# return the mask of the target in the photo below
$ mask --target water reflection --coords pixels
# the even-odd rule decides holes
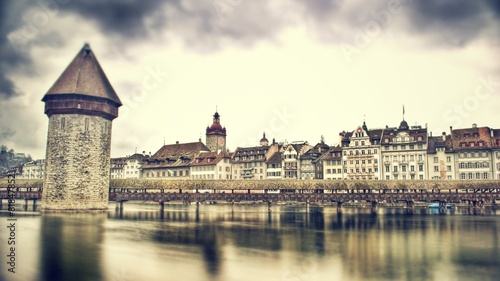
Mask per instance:
[[[100,256],[101,252],[100,245],[103,239],[104,231],[104,222],[106,218],[106,214],[44,214],[41,218],[40,242],[41,246],[40,257],[40,268],[39,272],[42,280],[60,281],[67,280],[102,280],[101,260]]]
[[[109,210],[108,214],[44,214],[38,217],[21,218],[22,227],[34,230],[29,232],[22,231],[22,245],[30,250],[30,241],[40,241],[32,247],[39,254],[33,259],[22,259],[23,266],[38,269],[38,276],[21,272],[22,280],[104,280],[108,281],[159,280],[383,280],[493,280],[500,275],[500,245],[499,240],[500,216],[494,214],[478,216],[464,215],[468,210],[458,210],[435,214],[427,209],[416,209],[410,213],[403,209],[381,209],[375,214],[369,209],[345,209],[339,214],[334,207],[314,207],[274,206],[270,212],[263,206],[203,205],[199,206],[165,205],[165,210],[160,212],[157,205],[127,203],[122,211]],[[5,239],[0,237],[0,242],[5,246]],[[4,276],[5,270],[0,275],[0,281]]]

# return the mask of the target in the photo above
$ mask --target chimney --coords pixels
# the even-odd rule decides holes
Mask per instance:
[[[176,141],[176,144],[179,144],[179,141]]]
[[[490,129],[490,134],[493,139],[494,136],[494,130],[492,129]]]
[[[452,132],[453,127],[451,125],[450,127],[450,135]]]
[[[477,128],[477,124],[475,123],[473,123],[472,126],[472,128]]]
[[[442,140],[445,141],[446,139],[446,133],[444,132],[442,132]]]

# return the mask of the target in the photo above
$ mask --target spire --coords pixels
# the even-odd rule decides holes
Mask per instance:
[[[405,112],[404,103],[402,108],[403,118],[403,122],[405,120],[404,117]]]
[[[46,100],[48,96],[75,94],[100,98],[106,99],[116,103],[116,105],[121,106],[122,104],[91,49],[88,43],[85,43],[82,48],[53,85],[48,91],[43,98],[42,101]]]

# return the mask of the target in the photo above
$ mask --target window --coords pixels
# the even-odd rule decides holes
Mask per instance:
[[[466,177],[465,173],[461,173],[460,176],[463,181],[464,179],[465,181]]]
[[[451,162],[451,156],[447,156],[446,160],[447,158],[447,162]]]
[[[388,175],[386,175],[386,180],[390,180],[390,176]]]
[[[414,145],[409,145],[409,149],[412,150],[414,149]]]
[[[406,166],[403,165],[401,170],[403,171],[401,172],[406,172]]]
[[[415,166],[413,165],[410,166],[410,171],[413,172],[415,171]]]
[[[390,166],[388,165],[384,166],[386,167],[385,172],[390,172]]]
[[[89,129],[89,118],[85,118],[85,123],[84,130],[86,133]]]
[[[434,157],[433,159],[434,163],[438,163],[438,157]]]
[[[447,171],[451,171],[451,166],[449,164],[447,167]]]
[[[439,171],[439,166],[434,166],[434,171],[437,172]]]
[[[473,179],[473,173],[468,173],[468,179]]]
[[[394,172],[398,172],[398,166],[394,166],[393,169]]]
[[[423,180],[423,175],[419,175],[419,179],[422,180]]]
[[[488,179],[488,172],[484,172],[483,175],[483,179]]]
[[[423,170],[423,166],[424,165],[420,164],[419,164],[418,168],[419,166],[419,171],[422,172]]]
[[[378,150],[376,149],[374,149],[374,154],[377,154],[378,152]]]

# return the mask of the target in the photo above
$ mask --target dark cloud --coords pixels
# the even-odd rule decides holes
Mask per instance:
[[[162,11],[166,5],[175,6],[180,11],[178,1],[174,0],[167,1],[153,0],[146,1],[140,0],[111,0],[107,1],[95,0],[90,0],[86,1],[72,1],[60,7],[62,11],[71,12],[78,15],[84,19],[94,21],[100,26],[102,31],[111,35],[118,34],[131,38],[138,37],[145,37],[151,34],[148,26],[148,20],[153,19],[161,15],[160,11]],[[165,25],[167,20],[163,18]]]
[[[14,84],[7,76],[10,72],[20,64],[29,62],[29,58],[25,55],[15,49],[8,37],[11,32],[17,28],[20,19],[25,10],[25,6],[26,2],[22,0],[18,1],[0,1],[0,99],[10,98],[18,93]]]
[[[498,32],[499,25],[500,5],[500,1],[494,0],[479,0],[475,1],[461,0],[446,0],[440,1],[423,0],[411,2],[408,14],[412,30],[438,39],[441,43],[459,46],[463,46],[475,39],[484,36],[484,32]]]

